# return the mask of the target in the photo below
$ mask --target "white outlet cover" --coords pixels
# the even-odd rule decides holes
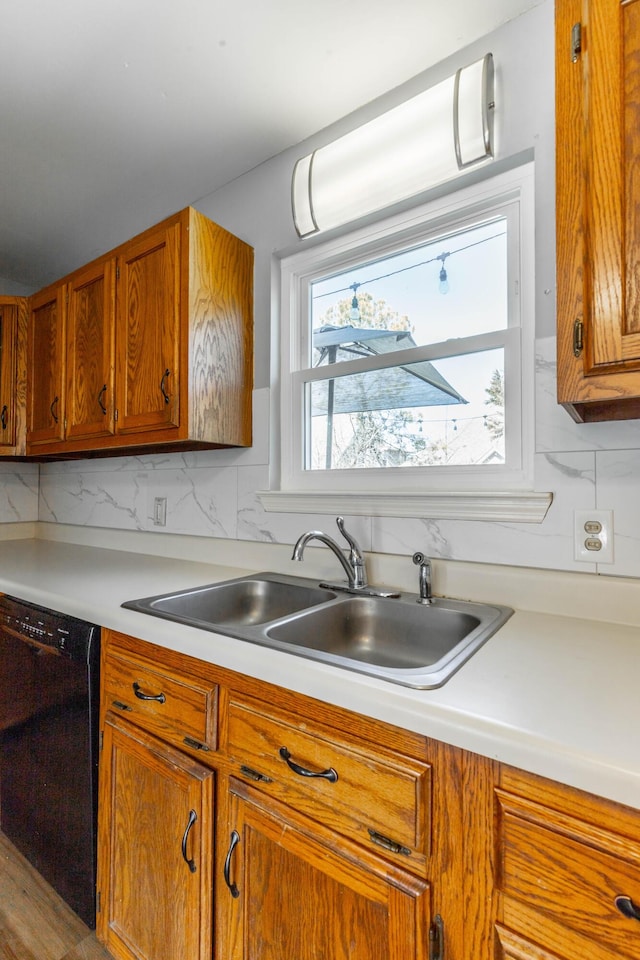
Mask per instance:
[[[614,562],[613,510],[575,510],[574,515],[574,556],[576,561],[610,564]],[[600,527],[599,532],[593,532],[590,527],[598,523]]]

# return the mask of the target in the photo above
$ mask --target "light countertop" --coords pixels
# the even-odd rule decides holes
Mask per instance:
[[[248,675],[405,728],[627,804],[640,809],[640,757],[633,732],[640,728],[640,626],[520,609],[444,686],[434,690],[414,690],[261,646],[180,625],[121,608],[122,601],[199,585],[278,567],[264,564],[239,566],[232,549],[228,550],[234,565],[146,554],[43,539],[0,540],[0,591],[159,644]],[[489,601],[515,606],[510,597],[499,596],[499,583]],[[315,576],[308,568],[299,568],[298,575]]]

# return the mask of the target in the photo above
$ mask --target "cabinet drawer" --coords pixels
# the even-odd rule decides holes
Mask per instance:
[[[338,740],[332,732],[313,728],[305,723],[295,726],[282,719],[262,713],[255,705],[231,700],[228,712],[228,750],[231,758],[239,767],[239,774],[261,785],[267,792],[335,830],[369,845],[374,844],[401,858],[412,857],[416,864],[424,861],[429,851],[430,833],[431,771],[428,764],[378,748],[374,749]]]
[[[601,823],[591,824],[569,814],[499,790],[500,812],[501,884],[505,925],[553,949],[566,944],[559,952],[563,956],[590,955],[598,960],[616,957],[640,958],[640,921],[623,916],[616,906],[616,897],[630,897],[640,908],[640,843],[608,830]]]
[[[193,678],[178,678],[119,656],[111,655],[106,662],[104,684],[106,709],[121,712],[132,722],[172,743],[200,751],[216,750],[217,686],[199,682]]]

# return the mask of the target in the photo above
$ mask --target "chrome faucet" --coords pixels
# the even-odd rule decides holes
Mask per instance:
[[[339,530],[349,545],[349,558],[347,559],[339,545],[332,538],[321,531],[312,530],[302,535],[296,543],[293,552],[292,559],[302,561],[304,550],[308,543],[313,540],[318,540],[331,549],[338,559],[343,567],[347,576],[348,589],[353,591],[365,590],[368,586],[365,560],[357,542],[345,529],[343,517],[339,516],[335,519]]]
[[[424,605],[433,604],[431,580],[431,563],[429,559],[425,558],[424,554],[420,552],[415,552],[412,558],[414,564],[420,566],[419,575],[419,597],[416,602]]]

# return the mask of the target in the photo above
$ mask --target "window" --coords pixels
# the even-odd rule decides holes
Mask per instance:
[[[281,493],[329,496],[343,494],[367,499],[366,512],[402,515],[390,503],[408,496],[475,491],[521,491],[531,486],[533,397],[533,168],[532,164],[282,260]],[[374,509],[384,499],[387,507]]]

